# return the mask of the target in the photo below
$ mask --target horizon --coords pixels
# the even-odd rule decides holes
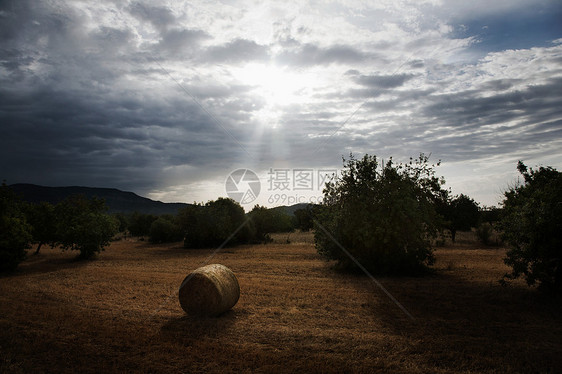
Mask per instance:
[[[369,2],[335,1],[319,5],[312,2],[187,2],[153,5],[147,1],[81,3],[56,0],[42,4],[26,0],[0,3],[0,51],[0,125],[4,134],[0,139],[0,178],[11,184],[20,183],[66,187],[114,188],[162,202],[203,202],[231,196],[247,210],[257,204],[269,207],[318,200],[322,194],[322,182],[332,173],[342,169],[342,157],[369,155],[404,163],[422,153],[431,154],[430,163],[442,161],[435,174],[443,177],[454,195],[466,194],[482,206],[499,206],[505,191],[520,179],[516,167],[519,160],[534,168],[544,165],[562,169],[562,4],[546,0],[485,2],[439,1]]]

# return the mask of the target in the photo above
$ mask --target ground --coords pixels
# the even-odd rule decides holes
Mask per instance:
[[[309,235],[277,235],[273,244],[235,247],[221,250],[185,250],[180,244],[154,245],[134,239],[116,241],[94,261],[74,261],[75,253],[46,248],[38,256],[30,255],[16,273],[0,277],[0,372],[13,373],[69,372],[223,373],[234,372],[280,373],[287,372],[367,373],[376,372],[417,373],[466,373],[559,372],[562,365],[562,302],[547,298],[519,281],[506,288],[497,282],[508,269],[503,263],[505,248],[482,248],[467,240],[436,249],[435,274],[413,278],[376,278],[416,319],[412,320],[367,277],[340,273],[317,255]],[[241,288],[241,298],[233,310],[218,318],[194,318],[186,316],[178,304],[177,290],[184,277],[192,270],[207,263],[222,263],[236,272]]]

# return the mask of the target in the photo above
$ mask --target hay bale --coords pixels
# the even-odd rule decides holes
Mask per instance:
[[[182,283],[179,290],[179,299],[181,307],[187,314],[203,316],[217,316],[231,309],[238,301],[240,294],[240,288],[236,277],[232,271],[224,265],[218,264],[211,264],[197,269],[187,276]]]

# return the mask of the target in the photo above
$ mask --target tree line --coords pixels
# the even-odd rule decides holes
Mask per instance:
[[[477,227],[476,233],[485,244],[489,244],[492,228],[498,231],[510,249],[504,262],[513,269],[503,279],[508,280],[523,276],[529,285],[539,284],[540,288],[562,292],[562,173],[550,167],[529,168],[520,161],[517,168],[525,181],[506,190],[501,209],[479,207],[475,201],[466,195],[454,195],[443,187],[445,180],[436,176],[436,164],[430,164],[428,156],[422,155],[406,163],[382,162],[375,156],[344,159],[344,167],[340,177],[330,181],[325,186],[323,203],[297,210],[293,217],[279,209],[270,209],[257,205],[248,213],[232,199],[222,198],[202,204],[189,205],[176,215],[154,215],[138,213],[109,215],[103,200],[71,197],[55,205],[44,203],[34,205],[22,203],[4,183],[0,189],[0,270],[13,270],[25,257],[31,242],[37,243],[37,253],[43,245],[59,246],[67,250],[78,250],[80,258],[90,258],[104,249],[117,232],[127,232],[134,236],[147,236],[151,242],[158,243],[182,241],[185,248],[204,248],[271,241],[270,233],[314,229],[317,252],[329,260],[335,260],[341,269],[354,270],[360,267],[375,274],[418,274],[427,271],[434,261],[433,249],[446,230],[454,243],[457,232]]]
[[[55,205],[45,202],[34,204],[21,201],[9,187],[3,184],[0,188],[0,271],[14,270],[20,262],[24,260],[33,242],[36,246],[34,253],[38,254],[43,246],[60,247],[64,250],[77,250],[79,259],[89,259],[105,249],[115,235],[119,233],[140,237],[147,237],[150,242],[161,243],[183,241],[185,248],[202,248],[271,241],[270,233],[291,231],[304,226],[298,216],[291,216],[280,209],[270,209],[257,205],[247,215],[241,206],[232,199],[222,198],[202,204],[189,205],[179,211],[177,215],[155,215],[135,212],[131,214],[118,213],[110,215],[104,201],[97,198],[88,199],[79,195],[69,197]]]

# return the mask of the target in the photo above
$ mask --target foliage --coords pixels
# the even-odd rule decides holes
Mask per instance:
[[[551,167],[541,167],[537,170],[529,169],[523,162],[519,161],[517,168],[524,178],[524,183],[511,188],[505,192],[505,198],[503,202],[503,216],[500,222],[500,227],[503,232],[503,238],[511,247],[504,262],[512,268],[512,272],[505,275],[506,279],[514,279],[523,276],[530,286],[537,284],[542,288],[558,293],[562,293],[562,173]]]
[[[48,244],[52,247],[56,245],[57,239],[55,211],[55,207],[51,204],[47,202],[42,202],[35,204],[28,204],[26,208],[26,216],[28,221],[32,227],[32,231],[33,241],[38,244],[37,248],[35,252],[37,254],[43,245]]]
[[[455,241],[457,231],[467,231],[477,226],[479,218],[479,208],[477,203],[471,198],[463,194],[462,194],[450,200],[444,205],[444,208],[439,209],[439,213],[442,214],[445,220],[445,226],[448,227],[451,232],[451,238],[454,243]]]
[[[21,204],[11,189],[4,183],[0,186],[0,272],[15,270],[19,263],[25,259],[26,255],[26,250],[29,246],[32,238],[31,231],[31,226],[27,223],[25,215],[22,211]]]
[[[294,212],[296,221],[295,226],[299,229],[303,231],[307,231],[311,230],[314,226],[313,219],[314,221],[314,206],[310,204],[305,208],[299,209]]]
[[[289,232],[294,229],[291,216],[279,209],[269,209],[263,206],[255,205],[253,209],[248,214],[253,224],[255,231],[254,235],[256,240],[262,242],[267,242],[272,240],[268,234],[282,232]]]
[[[324,201],[317,215],[315,238],[316,246],[319,253],[329,259],[337,260],[339,265],[345,269],[353,269],[357,266],[352,260],[336,243],[340,243],[363,267],[374,273],[415,273],[425,270],[434,260],[431,244],[431,239],[435,237],[441,223],[435,209],[436,202],[444,200],[446,193],[441,188],[443,181],[435,176],[434,165],[430,165],[427,156],[421,154],[418,159],[410,159],[410,163],[395,165],[391,159],[381,165],[375,156],[365,155],[360,161],[351,155],[344,168],[340,179],[328,182],[324,190]]]
[[[129,229],[130,223],[130,216],[124,213],[120,212],[116,213],[115,212],[112,216],[118,221],[118,232],[122,233]]]
[[[177,222],[177,218],[173,216],[169,215],[162,215],[151,224],[149,235],[149,240],[154,243],[159,243],[174,242],[179,241],[183,239],[183,233],[180,227]]]
[[[185,234],[184,245],[187,248],[197,248],[216,247],[223,244],[232,245],[244,243],[248,243],[254,236],[253,228],[243,209],[238,203],[231,199],[223,198],[216,199],[218,200],[208,202],[204,205],[191,205],[181,210],[178,216],[179,224],[183,233]]]
[[[493,231],[493,227],[490,223],[486,222],[483,222],[477,227],[476,231],[476,235],[482,244],[487,245],[493,244],[492,243],[491,239]]]
[[[118,223],[115,219],[106,213],[106,208],[104,200],[94,198],[89,200],[81,196],[71,196],[56,205],[55,210],[57,234],[57,239],[64,250],[80,250],[79,257],[85,259],[93,257],[95,254],[105,249],[110,243],[111,238],[117,233]]]
[[[129,231],[132,236],[148,236],[150,233],[150,229],[153,222],[157,220],[157,216],[150,214],[146,214],[135,212],[129,217],[129,225],[128,227]]]
[[[493,225],[494,223],[499,221],[501,217],[502,213],[502,209],[499,208],[494,206],[485,206],[481,208],[480,213],[480,221],[489,223]]]

